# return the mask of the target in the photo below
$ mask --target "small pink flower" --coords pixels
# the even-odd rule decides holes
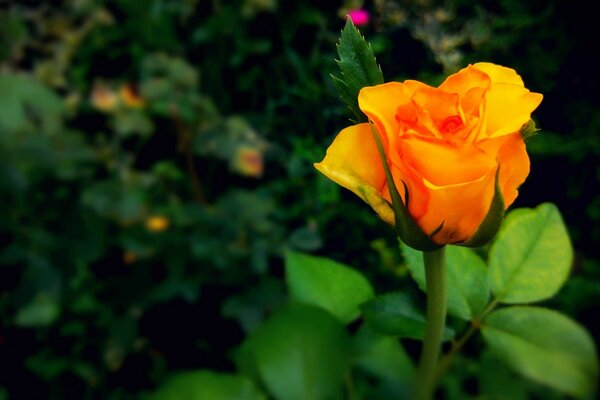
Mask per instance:
[[[352,21],[355,26],[364,26],[368,24],[369,22],[370,17],[369,12],[363,9],[355,9],[348,12],[348,16]]]

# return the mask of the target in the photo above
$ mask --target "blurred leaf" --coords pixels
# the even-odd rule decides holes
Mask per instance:
[[[43,293],[40,293],[29,303],[19,309],[15,318],[15,323],[17,326],[28,327],[43,327],[51,324],[60,316],[60,306],[53,297]]]
[[[495,354],[518,372],[531,379],[548,385],[567,394],[580,398],[590,398],[597,388],[598,378],[598,362],[594,342],[585,329],[569,318],[555,311],[536,307],[509,307],[493,312],[483,321],[482,332],[485,340]]]
[[[254,355],[251,337],[247,337],[238,347],[233,350],[232,358],[237,368],[237,370],[245,376],[249,378],[254,382],[260,382],[260,376]]]
[[[113,219],[121,223],[131,223],[137,221],[142,218],[145,205],[145,199],[147,195],[144,183],[138,180],[133,180],[130,182],[120,182],[116,180],[107,180],[96,182],[85,189],[82,194],[82,203],[96,212],[103,217]]]
[[[236,318],[243,328],[245,332],[251,332],[262,322],[266,314],[276,306],[282,303],[285,298],[281,281],[274,279],[265,279],[256,286],[240,293],[230,296],[225,302],[222,307],[222,316],[229,318]]]
[[[235,157],[241,149],[253,149],[262,156],[262,153],[267,145],[266,141],[260,136],[244,118],[237,116],[232,116],[215,123],[199,132],[193,137],[192,148],[195,154],[202,155],[212,155],[222,159],[227,160],[233,163]]]
[[[15,324],[24,327],[41,327],[50,325],[60,316],[61,306],[59,301],[62,290],[62,277],[58,269],[51,265],[48,259],[28,251],[27,258],[27,265],[13,298],[19,308],[15,317]],[[55,245],[54,238],[48,232],[41,230],[32,230],[30,246],[40,249],[51,248]]]
[[[535,209],[518,209],[509,214],[491,248],[489,258],[491,288],[497,299],[504,303],[518,303],[538,301],[551,297],[559,290],[566,280],[573,260],[573,253],[567,230],[563,222],[559,211],[553,204],[545,203],[540,205]]]
[[[319,308],[306,305],[293,305],[276,314],[259,328],[251,338],[253,354],[262,380],[276,400],[321,400],[339,398],[343,377],[349,368],[350,354],[350,343],[349,338],[342,324],[328,313]]]
[[[77,213],[73,212],[70,218],[63,222],[65,225],[65,233],[69,242],[70,254],[76,259],[86,262],[94,262],[105,254],[108,238],[106,223],[102,218],[92,213],[82,212],[79,208]],[[81,284],[85,279],[90,277],[90,272],[87,265],[79,264],[77,275],[71,277],[73,281],[76,277],[79,281],[75,286]]]
[[[455,246],[446,246],[446,261],[448,289],[448,313],[465,320],[469,320],[478,315],[486,305],[489,299],[489,289],[487,268],[483,260],[472,250],[468,248]],[[401,249],[409,269],[414,279],[422,290],[426,293],[426,285],[422,252],[415,250],[402,243]]]
[[[358,106],[358,93],[363,87],[372,86],[383,83],[383,77],[381,69],[377,64],[376,60],[371,47],[353,24],[350,18],[348,18],[345,26],[341,33],[340,39],[337,49],[339,57],[337,63],[341,72],[341,77],[333,77],[334,83],[342,99],[349,107],[355,115],[358,121],[366,121],[366,118],[360,110]]]
[[[529,398],[526,388],[522,379],[517,379],[518,376],[506,366],[496,357],[488,351],[483,354],[480,364],[479,385],[481,395],[490,400],[526,400]]]
[[[373,331],[367,326],[363,326],[357,334],[354,341],[355,351],[355,364],[380,379],[393,382],[407,390],[414,375],[415,369],[411,359],[405,351],[399,341],[395,338],[379,334]]]
[[[562,155],[574,158],[578,158],[589,153],[596,154],[600,154],[600,138],[597,136],[577,136],[561,134],[556,132],[550,132],[543,129],[543,133],[532,136],[527,142],[527,150],[533,154],[543,156],[553,156]]]
[[[16,13],[11,13],[1,12],[0,17],[0,60],[4,61],[8,60],[20,51],[27,37],[27,26],[24,17]],[[3,391],[0,389],[0,393]],[[3,397],[0,395],[0,399]]]
[[[397,292],[381,295],[371,300],[361,307],[364,318],[369,326],[375,331],[383,334],[397,336],[403,338],[422,339],[424,334],[426,317],[414,304],[408,295],[404,293]],[[447,340],[453,337],[454,333],[450,328],[446,328],[444,334],[444,339]]]
[[[47,348],[29,357],[25,361],[26,366],[45,380],[50,381],[56,379],[62,373],[67,370],[70,366],[69,360],[63,357],[57,357],[51,349]]]
[[[264,400],[265,396],[260,393],[249,379],[239,375],[228,374],[205,370],[200,371],[182,372],[172,377],[156,391],[145,398],[149,400],[215,400],[219,399],[252,400]]]
[[[316,228],[309,226],[303,226],[293,231],[290,235],[288,239],[288,244],[294,248],[303,251],[314,251],[318,249],[323,245],[322,240]]]
[[[285,258],[286,280],[292,297],[299,301],[319,306],[330,312],[344,323],[349,323],[358,317],[360,313],[359,306],[374,296],[373,288],[364,276],[354,269],[329,259],[312,256],[296,252],[288,251]]]
[[[166,117],[180,119],[187,122],[196,122],[200,118],[204,119],[207,115],[207,111],[212,112],[212,103],[199,94],[197,88],[199,77],[197,70],[185,59],[171,56],[163,53],[153,53],[145,56],[142,62],[142,82],[140,86],[142,97],[148,102],[150,111]]]
[[[34,117],[39,119],[39,126],[50,132],[58,127],[58,118],[64,109],[61,99],[52,91],[39,82],[25,75],[15,74],[0,74],[0,128],[4,128],[9,131],[14,131],[22,128],[25,124],[34,120]]]
[[[138,110],[129,110],[125,111],[122,111],[115,114],[114,123],[114,131],[124,138],[136,135],[147,138],[151,135],[154,127],[151,120],[147,117],[145,113]]]

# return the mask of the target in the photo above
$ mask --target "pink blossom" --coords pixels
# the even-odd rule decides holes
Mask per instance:
[[[364,26],[368,24],[369,22],[370,17],[369,12],[363,9],[355,9],[348,12],[348,17],[351,19],[355,26]]]

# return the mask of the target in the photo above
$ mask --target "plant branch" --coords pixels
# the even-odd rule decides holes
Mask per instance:
[[[483,310],[481,314],[472,320],[469,327],[459,340],[453,343],[450,351],[439,360],[436,370],[434,380],[434,384],[437,384],[449,368],[455,356],[462,348],[465,344],[481,327],[481,322],[490,312],[494,310],[499,301],[495,299]]]
[[[191,181],[195,200],[200,204],[206,205],[207,202],[198,173],[195,166],[193,155],[191,151],[189,131],[182,121],[176,110],[173,110],[172,114],[176,126],[178,137],[178,142],[177,146],[179,151],[181,151],[185,159],[187,171]]]
[[[423,400],[428,400],[432,399],[435,388],[436,366],[439,356],[446,316],[447,302],[447,283],[444,247],[435,250],[423,253],[425,269],[427,292],[427,317],[422,351],[419,366],[415,391],[416,399]]]

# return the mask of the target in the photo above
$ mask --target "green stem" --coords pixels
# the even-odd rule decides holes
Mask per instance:
[[[345,376],[344,380],[345,380],[346,387],[347,397],[348,400],[354,400],[355,396],[354,395],[354,388],[352,375],[350,370]]]
[[[428,400],[432,399],[435,388],[436,365],[439,357],[442,338],[445,323],[447,303],[447,288],[444,247],[428,252],[423,252],[423,256],[425,268],[427,295],[427,317],[422,351],[419,366],[415,391],[416,399],[421,400]]]

